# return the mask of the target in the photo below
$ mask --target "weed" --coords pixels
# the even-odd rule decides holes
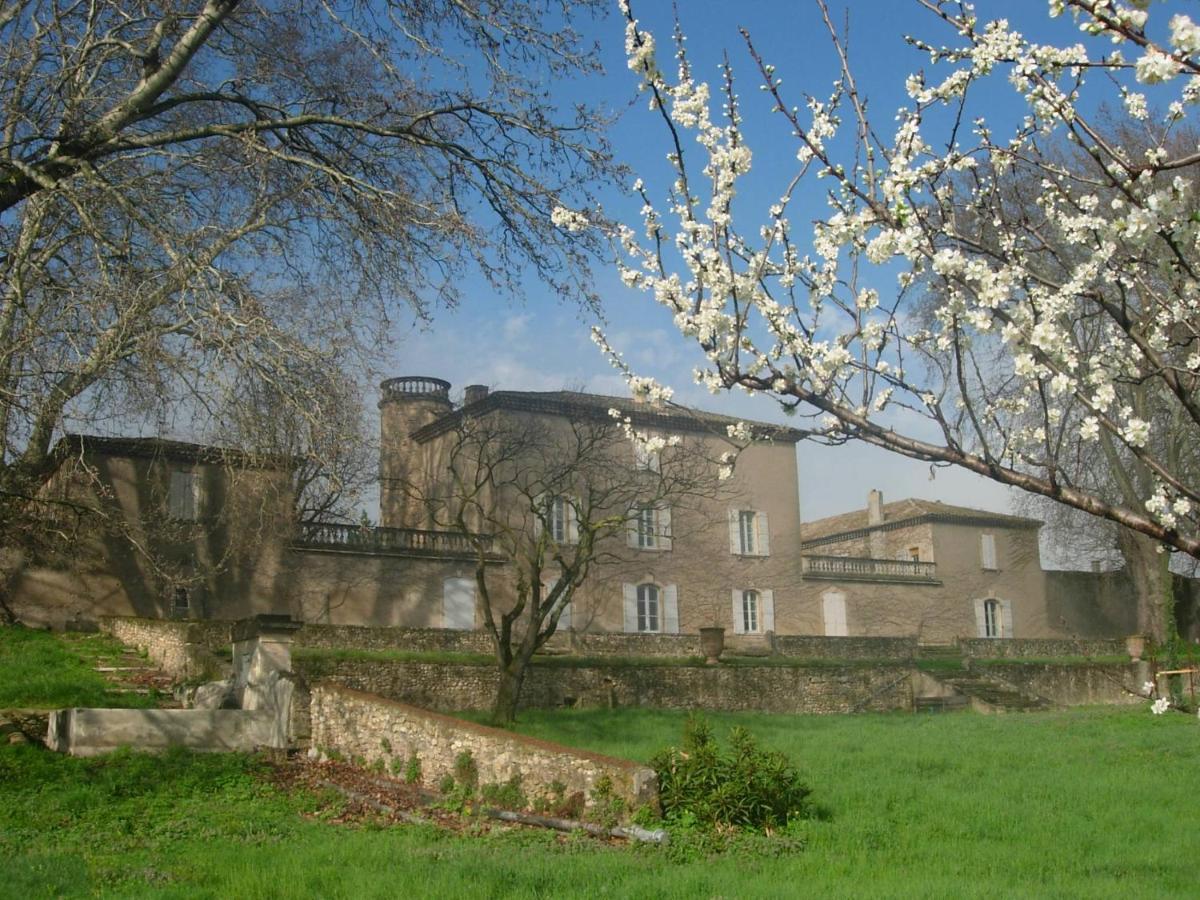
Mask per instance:
[[[405,783],[412,785],[420,784],[422,780],[422,764],[419,756],[414,749],[408,758],[404,768],[404,777]]]

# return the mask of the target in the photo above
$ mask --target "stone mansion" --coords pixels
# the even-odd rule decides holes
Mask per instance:
[[[95,620],[102,615],[235,619],[261,612],[286,612],[299,620],[335,624],[474,629],[480,625],[475,566],[485,565],[502,591],[512,582],[511,566],[499,546],[480,555],[480,542],[436,519],[411,490],[444,472],[463,422],[515,423],[550,436],[579,423],[612,424],[614,411],[634,429],[715,459],[728,450],[734,418],[577,392],[494,391],[470,385],[455,405],[447,382],[422,375],[388,379],[381,385],[380,524],[376,527],[334,523],[294,524],[287,460],[253,459],[233,451],[159,439],[68,436],[59,444],[60,471],[49,488],[123,526],[89,530],[69,558],[31,561],[15,571],[7,593],[18,615],[28,623],[58,625]],[[739,452],[732,476],[716,492],[631,507],[623,533],[609,537],[559,625],[578,632],[694,633],[705,626],[721,626],[737,645],[769,644],[772,635],[916,636],[926,643],[947,643],[961,637],[1118,637],[1134,630],[1133,609],[1108,576],[1042,571],[1036,520],[911,499],[885,503],[880,491],[871,491],[865,509],[802,523],[795,430],[748,422],[754,440]],[[575,541],[572,498],[549,498],[544,524],[563,546]],[[627,440],[611,453],[633,471],[660,465]]]

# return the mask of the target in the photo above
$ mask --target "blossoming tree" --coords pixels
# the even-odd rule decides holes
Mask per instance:
[[[752,161],[729,64],[716,91],[697,79],[678,33],[673,74],[660,65],[653,35],[640,26],[627,0],[622,0],[629,65],[665,126],[674,181],[663,207],[642,186],[644,231],[622,228],[623,281],[652,295],[706,356],[695,377],[714,391],[736,387],[771,396],[807,421],[808,436],[830,442],[860,440],[916,459],[958,466],[1119,523],[1169,548],[1200,558],[1200,479],[1151,432],[1168,425],[1200,444],[1200,218],[1190,182],[1200,170],[1200,154],[1171,140],[1200,95],[1200,27],[1179,13],[1159,28],[1145,2],[1050,0],[1050,15],[1073,14],[1085,37],[1073,47],[1048,46],[1026,38],[1003,20],[981,23],[969,6],[937,0],[915,0],[952,41],[946,46],[909,39],[928,56],[937,78],[912,75],[892,134],[871,117],[825,0],[815,0],[840,59],[840,74],[829,97],[791,97],[748,33],[743,33],[760,86],[796,143],[796,168],[783,176],[777,201],[749,226],[733,198]],[[1131,502],[1090,489],[1070,462],[1101,440],[1148,474],[1146,488]],[[1114,98],[1135,121],[1151,123],[1145,85],[1159,85],[1166,116],[1137,150],[1111,139],[1095,110]],[[993,126],[979,101],[991,92],[1016,89],[1027,105],[1026,116],[1007,130]],[[812,179],[825,179],[826,211],[802,210],[811,230],[793,224],[802,191]],[[1038,188],[1031,206],[1005,202],[1013,174]],[[1161,611],[1146,609],[1143,626],[1161,634]],[[1069,166],[1054,147],[1075,146]]]

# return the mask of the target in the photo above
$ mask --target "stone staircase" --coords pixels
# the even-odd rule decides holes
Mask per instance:
[[[125,647],[118,658],[103,661],[94,666],[95,671],[102,675],[116,690],[146,695],[157,694],[160,700],[158,705],[162,707],[179,706],[172,698],[175,678],[158,668],[153,661],[147,659],[135,649]]]
[[[945,686],[955,691],[957,696],[945,698],[930,698],[946,701],[958,700],[959,708],[969,707],[983,713],[998,713],[1044,711],[1054,707],[1043,698],[1022,692],[1011,686],[978,671],[964,670],[960,672],[927,673]]]

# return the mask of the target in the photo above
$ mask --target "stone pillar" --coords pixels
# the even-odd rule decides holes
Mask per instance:
[[[291,674],[291,646],[294,634],[303,625],[284,615],[263,614],[236,622],[232,630],[235,688],[241,709],[273,708],[276,698],[275,686],[281,676]]]

